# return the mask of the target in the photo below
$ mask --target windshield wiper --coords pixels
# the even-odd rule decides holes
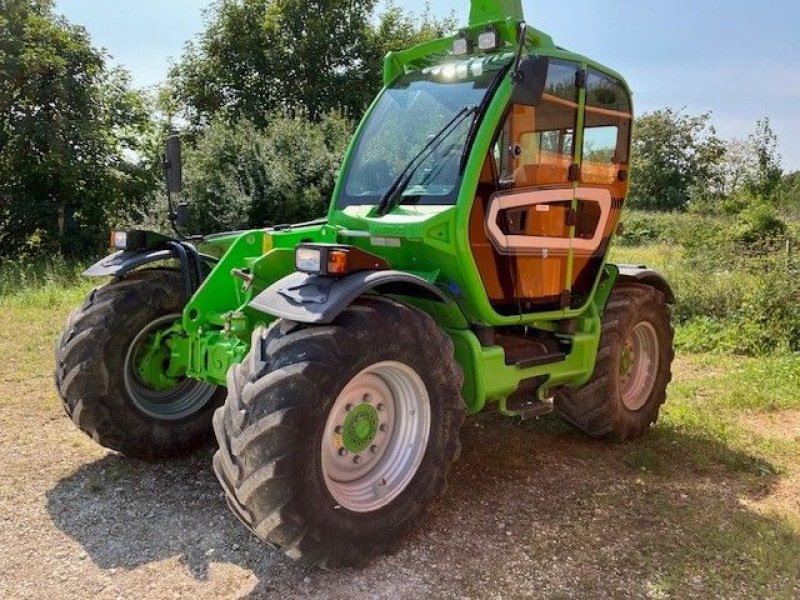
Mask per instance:
[[[433,135],[421,150],[407,164],[381,198],[376,212],[378,216],[383,216],[389,213],[401,198],[403,193],[409,184],[417,169],[457,128],[470,114],[474,114],[479,110],[477,105],[462,108],[442,129]]]

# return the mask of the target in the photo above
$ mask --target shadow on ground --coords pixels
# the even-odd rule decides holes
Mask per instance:
[[[796,590],[800,576],[796,571],[779,582],[761,563],[779,560],[783,547],[800,547],[800,538],[779,520],[758,515],[741,501],[764,498],[778,481],[777,469],[735,470],[724,465],[760,464],[712,440],[672,431],[668,436],[675,453],[666,448],[659,473],[644,473],[625,459],[634,448],[588,440],[549,417],[531,423],[517,424],[487,415],[470,421],[462,431],[463,455],[452,472],[448,493],[396,555],[379,558],[362,571],[323,571],[290,561],[253,538],[228,511],[210,467],[210,449],[170,463],[146,463],[110,455],[64,478],[47,495],[47,508],[56,526],[78,541],[100,568],[134,569],[145,564],[178,556],[197,580],[206,579],[210,562],[230,562],[254,573],[259,582],[249,597],[485,597],[494,589],[510,596],[570,597],[575,596],[639,597],[656,592],[695,593],[724,589],[741,596],[759,592]],[[689,447],[718,461],[701,471],[681,461],[679,449]]]

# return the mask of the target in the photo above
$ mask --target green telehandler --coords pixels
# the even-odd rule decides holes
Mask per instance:
[[[631,93],[621,76],[600,64],[556,46],[548,35],[524,23],[520,0],[472,0],[469,25],[453,35],[385,56],[384,86],[357,129],[343,163],[326,219],[208,236],[183,236],[187,205],[170,209],[176,236],[133,230],[113,233],[115,253],[88,268],[86,275],[111,278],[70,315],[57,346],[55,382],[67,412],[77,426],[101,445],[133,457],[158,458],[191,451],[214,434],[219,447],[212,463],[232,511],[255,535],[289,555],[329,565],[354,565],[395,548],[444,488],[448,470],[460,452],[459,431],[466,415],[489,409],[510,417],[530,418],[552,411],[591,436],[627,440],[643,435],[657,418],[671,374],[673,340],[669,304],[675,300],[667,281],[646,267],[609,264],[606,259],[627,194],[632,115]],[[168,191],[181,189],[180,142],[172,136],[165,152]]]

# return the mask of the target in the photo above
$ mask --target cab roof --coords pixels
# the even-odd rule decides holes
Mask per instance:
[[[521,0],[472,0],[468,26],[449,36],[397,52],[390,52],[386,57],[384,65],[384,81],[387,85],[400,74],[408,70],[444,61],[453,54],[453,43],[460,37],[476,38],[479,34],[488,29],[495,29],[508,47],[517,47],[520,26],[525,20]],[[583,64],[618,80],[631,92],[623,76],[614,70],[590,58],[556,45],[550,35],[527,24],[526,47],[528,52]]]

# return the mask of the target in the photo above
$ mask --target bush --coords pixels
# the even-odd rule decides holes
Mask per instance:
[[[672,212],[656,212],[633,210],[625,210],[622,217],[622,233],[616,237],[616,242],[621,246],[637,246],[660,243],[669,244],[683,244],[691,239],[698,230],[708,231],[717,229],[723,225],[718,219],[690,213]]]
[[[621,236],[623,245],[641,244],[640,248],[621,248],[622,262],[643,261],[665,274],[677,296],[673,312],[677,326],[676,345],[684,351],[729,353],[755,355],[800,351],[800,257],[800,242],[796,241],[797,224],[785,221],[768,205],[749,203],[738,217],[726,216],[710,217],[691,213],[665,214],[632,211],[625,214],[626,232]]]
[[[734,236],[740,226],[733,226],[704,236],[695,235],[695,243],[688,243],[693,237],[688,236],[682,258],[671,266],[668,274],[676,293],[675,318],[682,326],[677,337],[679,347],[692,351],[728,352],[749,355],[760,355],[788,351],[800,351],[800,277],[800,259],[787,252],[784,243],[767,244],[761,239],[745,246]]]
[[[192,203],[192,232],[203,233],[257,227],[308,220],[325,215],[350,132],[350,124],[339,116],[329,115],[316,124],[303,118],[275,117],[263,131],[245,119],[232,125],[222,121],[215,121],[199,140],[194,148],[187,151],[185,161],[186,194]]]
[[[70,288],[79,285],[85,281],[81,275],[85,267],[82,263],[68,260],[57,254],[48,258],[27,258],[5,259],[0,260],[0,298],[36,289],[53,288]]]
[[[763,204],[757,204],[746,209],[739,215],[734,237],[738,243],[749,245],[761,245],[779,240],[786,237],[787,231],[787,225],[777,214],[774,208]]]

